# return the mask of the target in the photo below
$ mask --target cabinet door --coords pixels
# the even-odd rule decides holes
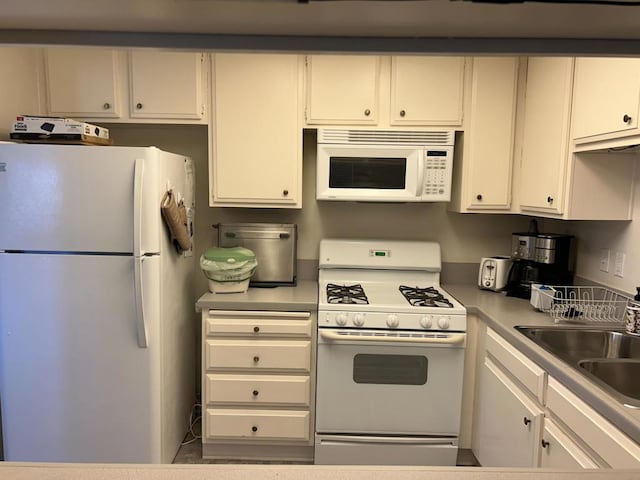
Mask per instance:
[[[48,112],[52,115],[76,117],[99,117],[118,118],[120,114],[117,91],[117,51],[109,49],[101,48],[81,47],[83,48],[48,48],[45,53],[45,66],[47,82],[48,106]]]
[[[463,80],[464,76],[464,57],[414,56],[397,56],[391,58],[391,86],[390,125],[461,125],[462,121]]]
[[[589,469],[599,468],[598,464],[571,439],[567,436],[553,420],[545,417],[541,444],[542,448],[541,453],[540,467],[545,468],[572,469],[576,469],[580,468]]]
[[[565,177],[568,158],[569,119],[572,90],[573,58],[529,57],[528,64],[526,90],[520,182],[520,203],[522,210],[531,210],[552,213],[562,213],[564,206]]]
[[[637,129],[640,97],[640,59],[622,58],[576,58],[575,91],[573,107],[573,138],[577,140],[601,134],[623,134],[627,131]]]
[[[479,57],[473,59],[471,117],[469,127],[465,134],[465,143],[469,142],[465,153],[469,155],[469,176],[467,197],[469,209],[509,209],[511,204],[512,166],[518,60],[513,57]]]
[[[302,70],[301,57],[287,54],[214,54],[213,59],[214,97],[213,118],[211,133],[213,151],[211,157],[212,164],[210,170],[211,206],[301,207],[302,153],[302,131],[300,101],[300,92]]]
[[[130,82],[130,117],[138,118],[201,119],[204,113],[202,89],[202,73],[203,55],[199,53],[150,50],[136,50],[129,53]]]
[[[40,115],[44,111],[42,102],[43,96],[41,91],[42,83],[40,76],[43,68],[38,68],[42,61],[40,49],[16,47],[0,47],[0,97],[0,140],[8,140],[10,130],[18,115]]]
[[[378,87],[380,67],[380,60],[379,56],[337,55],[315,55],[307,57],[307,101],[306,116],[307,124],[337,124],[376,125],[378,120]]]
[[[478,387],[476,408],[473,414],[476,418],[473,449],[474,454],[483,467],[525,467],[530,468],[538,466],[543,411],[532,401],[489,359],[485,358],[480,374]]]

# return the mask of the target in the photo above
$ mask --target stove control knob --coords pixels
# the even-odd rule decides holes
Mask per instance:
[[[432,327],[432,317],[430,316],[423,316],[420,320],[420,324],[423,328],[428,329]]]
[[[389,316],[388,314],[387,320],[386,322],[388,327],[393,328],[394,328],[398,327],[399,323],[398,317],[394,314],[390,314]]]
[[[347,321],[347,315],[343,313],[341,313],[337,315],[336,320],[337,325],[342,326],[346,325]]]
[[[361,314],[355,314],[353,321],[353,323],[354,325],[359,327],[364,325],[364,316]]]
[[[445,316],[441,316],[438,320],[438,327],[442,329],[448,329],[450,325],[449,318]]]

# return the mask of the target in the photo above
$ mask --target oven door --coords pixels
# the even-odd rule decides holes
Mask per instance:
[[[423,175],[422,155],[424,150],[420,147],[391,145],[389,146],[347,145],[319,144],[317,151],[317,181],[316,198],[327,200],[375,201],[388,202],[406,202],[419,201],[422,193]]]
[[[317,434],[334,433],[367,435],[405,435],[458,436],[460,425],[464,355],[466,335],[462,333],[409,333],[360,330],[354,331],[320,328],[318,336],[317,373],[316,429]]]

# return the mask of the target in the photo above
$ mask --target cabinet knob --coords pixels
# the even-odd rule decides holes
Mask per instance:
[[[477,200],[480,201],[482,200],[483,196],[481,194],[477,194],[476,197]]]
[[[549,446],[549,442],[548,442],[543,439],[542,438],[541,443],[542,448],[547,448]]]
[[[259,391],[257,390],[253,390],[252,392],[253,396],[257,396],[259,395]]]
[[[143,106],[141,103],[137,103],[136,105],[136,109],[141,110]]]
[[[552,204],[554,200],[555,199],[551,196],[548,196],[547,198],[547,202],[550,204]]]
[[[524,425],[528,425],[531,424],[531,420],[529,418],[525,417],[524,416],[523,421]]]
[[[289,192],[286,188],[284,191],[283,189],[283,196],[288,196]]]
[[[364,111],[364,115],[367,116],[369,116],[371,112],[370,109],[365,109]]]
[[[107,102],[106,101],[103,105],[103,109],[105,110],[109,110],[111,108],[111,104]]]
[[[258,333],[260,330],[259,326],[254,326],[253,331],[256,333]]]
[[[399,113],[401,117],[405,117],[406,113],[406,111],[405,110],[401,110]]]
[[[253,359],[254,363],[258,363],[260,359],[259,356],[254,356]]]
[[[258,427],[256,426],[252,426],[251,428],[252,432],[256,432],[258,431]]]
[[[623,117],[623,122],[628,124],[632,121],[632,117],[627,114],[626,113]]]

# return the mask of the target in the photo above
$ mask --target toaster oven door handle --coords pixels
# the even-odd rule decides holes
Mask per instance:
[[[400,342],[428,344],[441,344],[454,345],[464,343],[466,337],[466,333],[438,335],[431,336],[412,337],[408,336],[404,337],[391,335],[388,336],[384,335],[353,335],[340,333],[335,331],[322,329],[319,334],[323,339],[337,341],[362,342],[381,342],[396,343]]]

